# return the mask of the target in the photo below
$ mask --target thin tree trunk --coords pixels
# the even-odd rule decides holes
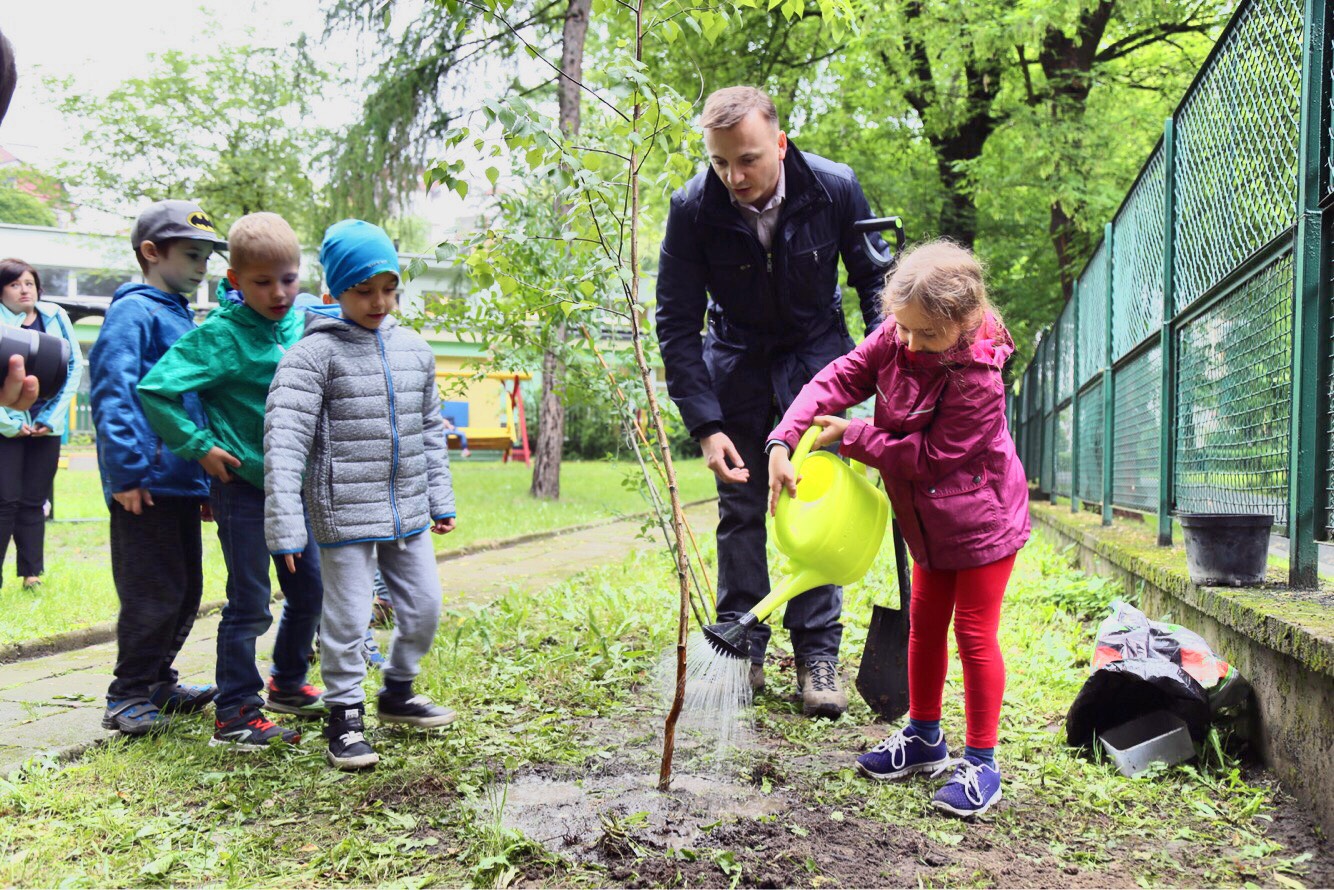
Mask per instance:
[[[565,408],[562,397],[565,367],[560,355],[566,335],[566,325],[562,321],[552,332],[552,340],[543,359],[541,396],[531,495],[538,499],[557,500],[560,494],[560,473],[565,421]],[[580,125],[580,107],[583,57],[592,0],[570,0],[564,22],[562,46],[561,76],[558,82],[559,124],[563,135],[568,138],[578,133]],[[557,207],[557,219],[563,219],[569,207]]]

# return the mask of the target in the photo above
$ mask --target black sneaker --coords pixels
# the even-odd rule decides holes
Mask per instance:
[[[140,736],[163,729],[171,722],[169,716],[163,712],[149,699],[142,697],[131,697],[119,700],[109,700],[102,719],[102,728],[118,731],[125,735]]]
[[[201,684],[185,684],[163,681],[150,687],[149,699],[165,714],[176,713],[186,714],[198,712],[208,705],[216,697],[217,687],[213,685]]]
[[[382,723],[406,724],[424,728],[442,727],[453,722],[459,716],[452,709],[433,703],[427,696],[420,694],[400,695],[382,689],[378,695],[378,717]]]
[[[364,736],[364,706],[341,707],[334,705],[331,709],[323,731],[328,743],[326,758],[331,765],[340,770],[356,770],[370,767],[378,763],[379,757]]]
[[[209,742],[210,746],[228,746],[236,750],[249,752],[266,750],[271,744],[298,744],[301,737],[299,732],[285,729],[266,719],[261,710],[246,708],[234,717],[224,721],[215,721],[215,733]]]
[[[280,690],[274,680],[270,677],[267,688],[268,709],[275,712],[314,718],[323,717],[329,712],[322,699],[322,691],[308,683],[294,690]]]

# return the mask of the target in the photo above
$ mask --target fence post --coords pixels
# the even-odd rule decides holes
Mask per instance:
[[[1288,496],[1289,582],[1291,587],[1310,588],[1318,586],[1317,501],[1320,443],[1322,345],[1328,342],[1321,296],[1323,263],[1320,201],[1324,177],[1322,143],[1328,133],[1328,107],[1322,83],[1327,72],[1326,0],[1306,0],[1305,13],[1298,170],[1298,207],[1294,263],[1294,299],[1292,319],[1292,391]]]
[[[1115,320],[1113,314],[1113,274],[1115,259],[1114,225],[1110,222],[1105,225],[1104,243],[1106,254],[1106,265],[1104,363],[1104,378],[1102,480],[1102,525],[1111,526],[1113,518],[1113,489],[1115,414],[1115,379],[1113,371],[1113,333]]]
[[[1176,351],[1174,318],[1175,314],[1174,260],[1175,250],[1174,226],[1175,204],[1175,160],[1176,150],[1174,117],[1165,120],[1163,143],[1165,200],[1164,209],[1163,301],[1160,346],[1162,360],[1160,441],[1159,445],[1158,544],[1163,547],[1172,545],[1172,507],[1174,474],[1173,431],[1175,427],[1176,395]]]
[[[1047,480],[1044,489],[1054,499],[1056,483],[1055,434],[1057,397],[1059,393],[1058,382],[1059,374],[1055,366],[1059,359],[1059,319],[1052,327],[1048,357],[1055,353],[1049,371],[1045,376],[1044,389],[1049,388],[1052,396],[1052,409],[1049,415],[1045,410],[1045,398],[1042,440],[1042,465],[1049,468],[1046,473]]]
[[[1081,384],[1079,370],[1080,348],[1080,301],[1081,281],[1076,280],[1070,300],[1072,308],[1072,395],[1069,409],[1072,413],[1070,446],[1071,452],[1070,513],[1078,513],[1080,508],[1079,485],[1080,462],[1079,457],[1080,426],[1078,404]]]

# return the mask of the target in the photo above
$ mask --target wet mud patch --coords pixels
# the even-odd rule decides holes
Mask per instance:
[[[709,775],[676,773],[669,792],[656,791],[656,776],[640,770],[575,776],[536,770],[516,773],[505,784],[493,786],[478,806],[498,808],[500,813],[486,813],[486,817],[497,817],[505,828],[519,832],[552,853],[575,862],[607,865],[691,847],[720,826],[759,819],[772,819],[794,805],[783,793],[762,793],[760,788]]]

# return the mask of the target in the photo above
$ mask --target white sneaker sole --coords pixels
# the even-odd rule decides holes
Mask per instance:
[[[211,737],[209,741],[209,747],[221,747],[228,748],[235,751],[251,753],[267,751],[272,746],[268,743],[262,744],[247,743]]]
[[[376,714],[381,723],[407,725],[423,728],[436,728],[445,726],[454,722],[458,716],[457,712],[451,711],[445,714],[433,717],[420,717],[390,714],[381,711]]]
[[[999,787],[993,796],[982,804],[979,808],[972,810],[963,810],[957,809],[945,802],[933,800],[931,805],[941,811],[963,818],[969,818],[984,815],[994,804],[1002,799],[1002,791]]]
[[[351,757],[337,757],[326,749],[326,759],[329,764],[337,769],[347,771],[364,769],[378,764],[379,760],[378,754],[374,752],[368,754]]]
[[[861,763],[857,762],[857,769],[865,777],[878,781],[898,781],[909,778],[919,773],[932,771],[949,762],[948,757],[940,760],[916,765],[892,772],[886,773],[876,773]]]

